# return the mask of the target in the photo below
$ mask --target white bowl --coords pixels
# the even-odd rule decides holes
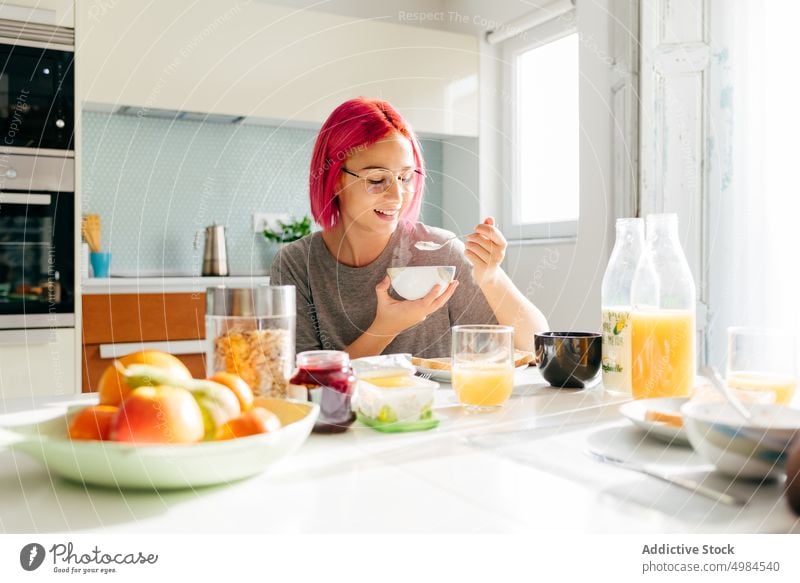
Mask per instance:
[[[416,300],[425,296],[437,284],[441,286],[437,296],[443,294],[448,285],[454,278],[456,270],[456,266],[410,266],[406,267],[393,267],[386,270],[390,278],[392,286],[398,295],[407,300]]]
[[[800,436],[800,410],[773,404],[752,404],[746,405],[753,414],[753,419],[747,423],[729,403],[712,402],[700,403],[689,402],[680,409],[690,443],[699,455],[716,466],[717,470],[727,475],[739,478],[758,479],[778,477],[784,473],[788,448],[793,439]]]

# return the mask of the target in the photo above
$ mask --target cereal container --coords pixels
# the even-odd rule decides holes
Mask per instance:
[[[287,382],[293,372],[295,337],[295,286],[262,286],[250,288],[233,288],[225,286],[209,287],[206,294],[206,365],[208,376],[224,371],[240,375],[251,387],[255,395],[286,398]]]

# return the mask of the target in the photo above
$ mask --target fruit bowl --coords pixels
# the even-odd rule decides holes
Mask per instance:
[[[280,417],[282,427],[273,432],[226,440],[172,445],[167,444],[137,445],[108,441],[71,440],[67,437],[67,428],[72,417],[86,406],[69,407],[63,414],[42,422],[30,425],[0,428],[0,446],[5,445],[39,460],[53,474],[86,484],[118,488],[160,490],[190,488],[226,483],[259,474],[276,462],[294,452],[307,438],[319,413],[319,407],[313,403],[276,399],[263,399],[264,406]]]

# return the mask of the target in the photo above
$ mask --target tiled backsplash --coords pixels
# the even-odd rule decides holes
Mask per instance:
[[[103,248],[112,252],[112,274],[150,274],[156,272],[188,274],[199,273],[202,258],[203,234],[199,233],[198,250],[192,249],[195,232],[215,222],[226,226],[230,270],[234,274],[267,273],[273,250],[260,234],[253,233],[252,216],[255,212],[286,213],[300,217],[309,213],[307,185],[310,157],[316,135],[314,130],[145,118],[85,111],[83,115],[82,212],[100,214],[103,224]],[[441,200],[442,144],[436,140],[423,140],[422,144],[429,175],[422,221],[439,227],[442,222]]]

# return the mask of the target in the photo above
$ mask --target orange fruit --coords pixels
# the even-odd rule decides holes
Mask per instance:
[[[161,351],[147,350],[127,355],[117,360],[124,368],[131,364],[146,364],[167,370],[175,377],[191,381],[191,374],[188,369],[179,359],[172,355]],[[127,397],[131,390],[113,363],[106,369],[101,377],[97,387],[100,404],[105,405],[118,405]]]
[[[239,376],[235,374],[227,372],[217,372],[208,379],[228,387],[235,395],[239,401],[242,411],[247,411],[252,407],[254,399],[254,395],[250,386]]]
[[[279,418],[272,412],[260,407],[254,407],[235,418],[227,422],[218,429],[216,436],[216,440],[224,440],[271,432],[280,428],[281,424]]]
[[[71,439],[76,440],[108,440],[110,429],[119,410],[117,406],[101,405],[87,407],[83,409],[75,415],[69,425],[68,434]]]

